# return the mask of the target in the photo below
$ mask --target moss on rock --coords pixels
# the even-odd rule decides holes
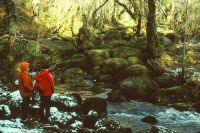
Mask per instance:
[[[121,72],[123,70],[128,66],[128,61],[122,58],[110,58],[106,60],[105,60],[103,65],[103,69],[104,73],[112,73],[112,74]]]
[[[141,75],[148,72],[148,69],[143,65],[139,64],[135,64],[135,65],[128,66],[125,71],[126,74],[130,76],[138,75],[142,74]]]
[[[107,49],[91,49],[93,50],[89,50],[88,53],[87,53],[90,60],[91,64],[95,65],[99,65],[103,63],[104,60],[109,58],[110,57],[109,52],[109,50]]]

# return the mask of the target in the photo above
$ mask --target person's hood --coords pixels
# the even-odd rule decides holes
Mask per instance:
[[[27,71],[29,67],[29,63],[27,62],[22,62],[21,61],[20,66],[21,71]]]
[[[42,70],[36,75],[35,80],[40,80],[45,77],[47,77],[45,76],[49,74],[49,73],[48,69],[44,69]]]

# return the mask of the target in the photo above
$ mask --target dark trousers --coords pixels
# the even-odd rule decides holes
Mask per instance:
[[[49,118],[50,116],[50,108],[51,100],[51,96],[40,96],[41,100],[40,107],[40,112],[39,110],[40,114],[40,118],[43,120],[45,120]]]
[[[30,101],[30,96],[25,96],[27,97],[22,97],[22,101],[21,110],[21,119],[24,119],[22,120],[26,119],[28,114]]]

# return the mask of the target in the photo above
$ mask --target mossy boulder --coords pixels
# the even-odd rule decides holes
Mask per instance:
[[[178,78],[176,77],[177,76],[172,73],[165,73],[167,72],[164,73],[156,78],[154,80],[158,83],[160,87],[164,88],[168,88],[173,86],[179,83],[177,82],[178,80]]]
[[[91,70],[91,74],[96,77],[101,74],[101,67],[99,66],[94,66]]]
[[[110,53],[111,57],[126,58],[130,57],[131,56],[135,56],[139,57],[141,53],[141,51],[139,49],[135,48],[133,48],[125,46],[119,46],[115,48],[110,51]]]
[[[173,86],[175,87],[165,88],[161,90],[161,94],[169,98],[176,99],[183,98],[187,96],[189,91],[186,87],[182,86]]]
[[[71,56],[71,55],[75,54],[76,50],[76,48],[74,44],[60,40],[50,40],[52,41],[47,41],[45,46],[48,50],[49,48],[49,51],[53,53],[57,53],[59,55],[63,57],[67,56]]]
[[[118,30],[110,30],[104,34],[104,36],[103,40],[107,41],[108,42],[114,40],[116,40],[116,38],[121,39],[122,39],[122,32],[121,32]]]
[[[108,82],[112,80],[112,76],[108,74],[107,75],[105,74],[99,74],[97,77],[98,81]]]
[[[108,59],[110,57],[109,52],[109,50],[107,49],[91,49],[93,50],[89,50],[87,53],[88,56],[91,63],[91,64],[96,65],[101,65],[105,59]]]
[[[72,83],[70,82],[77,83],[75,82],[79,83],[77,82],[84,80],[85,73],[82,69],[78,68],[72,68],[65,70],[62,74],[60,78],[60,82],[63,83]]]
[[[102,45],[97,47],[100,47],[98,48],[111,49],[116,48],[120,46],[129,47],[133,48],[133,47],[137,46],[134,44],[136,43],[132,41],[120,40],[112,40],[114,41],[106,42]]]
[[[83,48],[89,50],[94,48],[95,46],[92,42],[88,41],[86,41],[82,44],[83,46]]]
[[[102,69],[103,67],[103,73],[108,74],[113,74],[118,73],[125,69],[128,65],[128,61],[122,58],[110,58],[106,60],[105,60]]]
[[[129,99],[145,99],[146,96],[149,88],[150,90],[152,87],[152,83],[151,79],[147,76],[134,76],[123,80],[122,82],[121,80],[120,87],[120,91],[122,95]]]
[[[130,66],[131,65],[138,64],[142,62],[140,58],[137,56],[130,56],[132,57],[128,57],[127,60]]]
[[[89,60],[88,57],[83,54],[76,54],[74,55],[69,59],[65,61],[64,62],[65,65],[67,66],[76,67],[85,68],[89,68],[90,66]]]
[[[132,76],[136,75],[140,75],[141,73],[141,75],[147,73],[148,71],[148,69],[143,65],[139,64],[135,64],[135,65],[128,66],[125,70],[126,75]]]

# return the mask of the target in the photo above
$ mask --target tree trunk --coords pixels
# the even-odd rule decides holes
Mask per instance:
[[[182,61],[182,65],[181,63],[182,71],[181,75],[182,81],[185,77],[185,57],[186,49],[187,41],[186,32],[188,28],[188,0],[183,1],[185,2],[185,26],[184,30],[185,28],[184,33],[184,41],[183,46]]]
[[[156,9],[155,0],[148,0],[148,7],[149,11],[147,15],[147,26],[146,30],[147,42],[147,46],[149,50],[150,58],[155,58],[156,52],[155,52],[156,36],[156,25],[155,21],[156,17],[155,14],[156,16]]]
[[[4,0],[3,2],[7,16],[6,22],[7,32],[9,34],[8,39],[5,43],[4,45],[6,45],[4,50],[2,54],[4,55],[3,58],[0,59],[1,61],[0,65],[0,69],[4,70],[3,71],[2,75],[0,75],[4,78],[1,80],[5,83],[12,83],[14,80],[14,76],[15,74],[14,69],[14,65],[16,60],[14,59],[12,51],[13,45],[15,43],[17,28],[16,22],[15,7],[15,3],[11,0]],[[2,62],[3,65],[1,65]],[[8,86],[10,85],[8,84],[7,84]]]

